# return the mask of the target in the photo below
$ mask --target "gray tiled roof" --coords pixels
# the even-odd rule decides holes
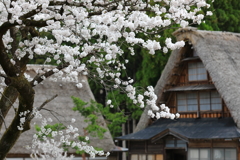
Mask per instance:
[[[213,118],[207,118],[197,119],[187,118],[184,118],[175,120],[167,119],[161,119],[157,120],[154,124],[138,132],[119,137],[114,138],[116,139],[123,140],[151,140],[158,139],[165,136],[166,135],[173,135],[187,141],[191,139],[229,139],[240,138],[240,134],[232,118],[219,118],[221,119]]]

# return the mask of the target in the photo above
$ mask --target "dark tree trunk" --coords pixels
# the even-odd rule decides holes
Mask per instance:
[[[7,87],[6,89],[5,87],[4,93],[3,91],[2,98],[0,100],[1,117],[0,118],[0,131],[1,129],[1,128],[4,122],[4,120],[3,120],[6,116],[9,110],[12,106],[13,104],[16,100],[18,96],[18,94],[17,90],[13,87]]]
[[[8,89],[12,87],[16,89],[16,93],[19,93],[19,102],[18,109],[13,120],[11,124],[4,133],[0,141],[0,160],[4,160],[7,154],[11,149],[14,145],[21,134],[21,133],[30,129],[30,124],[31,118],[28,118],[32,112],[33,108],[34,96],[34,91],[32,86],[30,82],[22,75],[23,76],[15,77],[9,77],[10,81],[10,87],[8,87]],[[25,111],[29,111],[31,112],[26,115],[26,120],[23,126],[23,130],[19,130],[17,126],[20,126],[20,118],[19,114]],[[1,106],[1,108],[6,108],[6,106]],[[14,91],[14,89],[11,90]],[[5,92],[7,91],[6,89]]]

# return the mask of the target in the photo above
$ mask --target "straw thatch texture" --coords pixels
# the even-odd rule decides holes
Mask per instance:
[[[69,97],[73,96],[78,97],[85,101],[89,102],[92,98],[94,101],[94,97],[90,89],[86,76],[79,76],[79,82],[85,81],[81,84],[84,86],[80,89],[76,87],[76,83],[70,83],[60,81],[54,82],[48,80],[47,78],[42,84],[38,84],[35,88],[34,86],[35,92],[35,99],[34,106],[37,107],[41,106],[42,103],[48,99],[52,98],[54,95],[59,94],[56,98],[47,104],[44,108],[52,110],[59,114],[55,114],[62,123],[66,125],[70,124],[72,117],[76,119],[75,125],[78,127],[80,135],[84,135],[83,129],[88,125],[84,121],[84,117],[81,116],[80,113],[72,111],[72,107],[74,106],[72,99]],[[30,144],[32,137],[35,132],[34,123],[40,123],[41,119],[33,119],[32,126],[31,130],[23,133],[15,145],[10,152],[10,154],[26,154],[30,152],[23,147]],[[115,146],[110,133],[108,129],[105,134],[103,139],[100,140],[97,138],[89,136],[90,138],[90,145],[101,148],[107,151],[111,150]],[[36,75],[36,71],[42,66],[36,65],[29,65],[28,68],[27,73],[31,75],[31,76]],[[50,112],[45,110],[41,110],[41,114],[45,117],[50,117],[53,119],[53,123],[60,123]],[[14,112],[12,108],[6,119],[7,127],[11,121],[12,117],[13,119]],[[103,126],[107,128],[103,117],[99,114],[99,125]],[[1,133],[2,134],[4,130],[4,126],[3,125]],[[52,66],[46,66],[50,68]]]
[[[167,74],[169,72],[164,72],[162,73],[167,73],[162,75],[159,80],[157,84],[154,89],[155,94],[159,96],[158,97],[162,95],[164,86],[166,86],[168,82],[168,80],[171,76],[173,74]],[[136,128],[134,132],[137,132],[147,127],[148,125],[149,116],[148,115],[148,110],[150,110],[151,109],[149,105],[147,105],[144,110],[144,112],[143,112]],[[170,57],[167,64],[164,69],[164,71],[166,70],[169,71],[174,69],[176,63],[180,60],[181,56],[180,54],[176,54],[180,51],[179,50],[175,50]]]
[[[232,116],[239,128],[240,126],[240,63],[240,34],[227,32],[213,31],[203,31],[190,27],[175,31],[173,35],[179,40],[189,41],[193,45],[194,50],[202,61],[206,69],[209,73],[216,88],[228,107]],[[180,49],[172,52],[170,57],[155,88],[155,91],[160,99],[169,80],[172,75],[173,71],[181,60],[182,49]],[[142,123],[146,122],[148,118],[147,113],[148,107],[146,107],[144,112],[140,120]],[[144,124],[139,124],[138,130],[141,130]]]

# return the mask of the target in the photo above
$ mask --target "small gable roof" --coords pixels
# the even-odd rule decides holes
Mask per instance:
[[[203,63],[211,78],[217,90],[223,99],[227,106],[234,120],[238,127],[240,127],[240,62],[240,34],[236,33],[217,31],[210,31],[198,30],[195,28],[189,27],[187,28],[182,28],[174,32],[173,34],[179,42],[181,40],[187,41],[191,44],[194,50],[200,59]],[[182,59],[182,53],[184,52],[184,48],[180,48],[173,51],[170,56],[168,61],[155,87],[155,92],[158,96],[159,99],[161,99],[163,93],[166,91],[166,87],[170,80],[172,75],[178,68],[179,63],[181,63]],[[141,117],[138,125],[136,131],[138,131],[146,127],[146,121],[148,121],[148,117],[147,113],[150,108],[147,105]]]
[[[150,140],[154,142],[166,136],[167,135],[172,135],[180,139],[186,141],[193,140],[206,139],[204,140],[213,139],[230,139],[239,138],[240,134],[232,118],[219,118],[221,119],[215,118],[204,118],[200,119],[186,118],[180,118],[175,120],[167,119],[163,119],[163,118],[158,120],[150,126],[140,131],[127,135],[119,137],[114,138],[116,139],[123,140],[132,140],[130,141],[136,140],[141,141],[146,140]]]

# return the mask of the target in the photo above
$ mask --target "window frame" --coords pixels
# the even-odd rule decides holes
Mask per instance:
[[[203,61],[191,61],[187,63],[187,80],[190,82],[205,81],[206,81],[210,78],[208,78],[208,73],[205,67],[202,62]],[[190,66],[188,65],[193,64],[194,64],[196,74],[190,74]],[[190,76],[192,75],[196,75],[197,76],[197,78],[192,80],[190,80]],[[206,75],[206,77],[207,78],[203,79],[198,78],[198,77],[200,75]],[[205,74],[201,74],[201,72],[199,73],[199,71],[200,69],[204,69],[205,70]],[[199,64],[202,64],[202,67],[199,67]],[[192,69],[194,69],[193,67]]]
[[[130,153],[130,160],[133,160],[132,156],[134,155],[134,157],[135,155],[137,160],[141,160],[140,156],[145,155],[145,159],[147,160],[151,158],[149,158],[149,156],[153,156],[154,158],[154,160],[158,160],[158,157],[160,159],[161,158],[163,160],[164,158],[163,159],[164,155],[163,154],[153,153],[139,154],[141,153]],[[152,157],[151,159],[152,160]]]
[[[222,99],[219,93],[215,90],[216,91],[204,91],[198,92],[198,97],[199,101],[198,105],[199,107],[199,111],[203,112],[206,111],[221,111],[222,109],[222,104],[223,106]],[[201,93],[208,93],[209,95],[209,104],[208,104],[210,109],[207,110],[201,109],[201,105],[202,105],[205,103],[201,104],[200,100],[201,102],[201,99],[205,99],[203,98],[201,98]],[[220,107],[216,109],[214,109],[214,105],[215,105],[218,104]],[[213,101],[217,99],[221,100],[220,101],[220,103],[217,103],[215,102]],[[216,93],[218,94],[216,97]],[[206,103],[204,104],[206,105]]]
[[[199,157],[200,153],[200,150],[203,149],[209,149],[210,157],[210,159],[208,160],[216,160],[218,159],[214,159],[214,150],[217,149],[222,149],[223,151],[223,160],[227,160],[230,158],[226,157],[226,152],[224,152],[228,149],[231,149],[235,151],[235,155],[236,159],[234,160],[238,160],[238,155],[237,148],[227,148],[219,147],[215,147],[213,148],[188,148],[188,154],[187,152],[188,158],[190,160],[191,160],[189,154],[190,154],[190,150],[193,149],[197,149],[198,151],[198,156],[197,160],[200,160],[200,155]]]
[[[199,110],[198,107],[199,109],[198,104],[198,93],[194,92],[183,92],[181,93],[176,95],[177,111],[180,112],[195,112]],[[183,99],[179,99],[183,102],[184,100],[186,110],[182,111],[179,111],[179,106],[183,106],[184,108],[184,105],[179,105],[178,102],[179,104],[179,100],[178,98],[180,94],[182,94],[181,96],[185,95],[184,96],[184,97]],[[196,105],[196,110],[189,110],[191,104],[188,104],[189,100],[196,100],[197,103],[196,104],[192,104],[192,105]],[[189,98],[188,100],[188,95],[191,95],[192,93],[196,93],[196,98]]]
[[[166,138],[165,141],[165,149],[186,149],[187,148],[187,144],[184,140],[176,138],[168,137],[170,138]],[[169,143],[171,141],[174,143]]]
[[[188,155],[188,160],[192,160],[190,158],[190,150],[198,150],[198,158],[194,158],[194,160],[200,160],[200,154],[201,156],[200,151],[201,150],[208,150],[210,155],[209,154],[209,159],[207,160],[212,160],[212,151],[211,150],[213,149],[209,148],[189,148],[188,150],[187,157]]]
[[[222,99],[220,95],[217,90],[210,90],[206,91],[189,91],[177,92],[176,95],[176,106],[177,112],[182,113],[187,112],[185,113],[198,112],[217,112],[222,111],[223,104]],[[210,109],[208,110],[203,110],[201,109],[201,105],[204,105],[200,102],[201,100],[199,95],[203,93],[208,93],[209,97],[209,105],[208,103]],[[188,103],[187,95],[190,94],[190,95],[194,93],[195,94],[196,92],[196,99],[197,105],[196,110],[189,110]],[[184,105],[179,105],[179,98],[178,100],[179,95],[184,95],[186,99],[180,99],[181,101],[185,100],[186,107],[186,110],[179,110],[179,106],[183,106]],[[220,103],[213,102],[214,99],[217,99],[220,98]],[[214,110],[214,105],[217,105],[215,104],[219,105],[219,108],[215,109]],[[217,92],[218,96],[216,98],[216,94]]]

